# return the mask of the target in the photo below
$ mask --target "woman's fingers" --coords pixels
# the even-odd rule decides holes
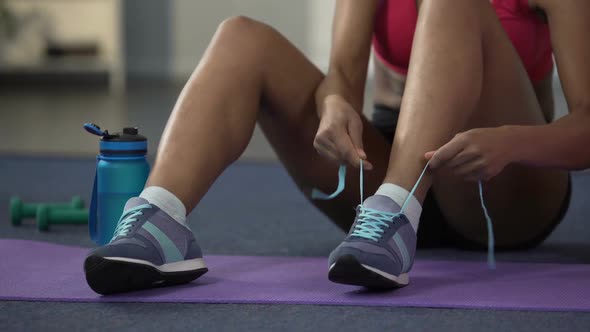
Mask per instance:
[[[343,162],[351,165],[356,168],[360,167],[360,158],[356,148],[353,143],[350,137],[343,133],[338,136],[335,142],[336,147],[338,151]]]
[[[353,159],[355,156],[358,161],[358,166],[360,166],[360,162],[359,158],[363,160],[363,168],[367,170],[372,170],[373,166],[370,162],[366,160],[367,158],[366,152],[364,151],[363,140],[363,125],[362,121],[359,116],[351,120],[348,127],[348,132],[350,136],[350,139],[354,147],[356,152],[356,156],[352,155]]]
[[[320,155],[337,162],[341,164],[349,164],[354,167],[359,168],[360,164],[361,155],[353,143],[351,138],[347,134],[342,132],[342,133],[333,134],[323,133],[317,136],[314,142],[314,146]],[[364,160],[363,165],[365,169],[370,170],[373,168],[372,164]]]
[[[358,154],[361,159],[366,159],[367,157],[364,151],[362,135],[363,133],[363,126],[359,116],[350,120],[348,126],[348,133],[353,144],[356,149]]]
[[[454,174],[468,180],[473,180],[474,178],[478,180],[484,165],[480,159],[475,159],[460,165],[454,168],[453,171]]]
[[[332,160],[339,163],[341,161],[339,157],[336,153],[337,150],[330,141],[315,138],[314,142],[314,146],[317,152],[322,156],[327,159]]]
[[[479,157],[478,156],[472,153],[470,153],[466,150],[462,150],[450,160],[445,164],[445,167],[450,168],[456,168],[462,165],[470,162],[475,160]]]
[[[368,171],[373,170],[373,166],[372,163],[367,160],[362,160],[363,165],[363,169]]]
[[[341,164],[347,163],[359,168],[359,158],[356,152],[356,150],[350,139],[346,133],[331,129],[327,130],[323,130],[319,132],[314,141],[314,146],[320,155],[337,162]]]
[[[436,152],[437,151],[428,151],[430,152],[426,152],[425,155],[425,159],[428,161],[430,161],[433,156]]]
[[[431,156],[429,164],[430,168],[435,169],[444,166],[465,148],[465,140],[460,138],[459,136],[455,136],[450,142],[444,145],[439,149]]]
[[[320,125],[314,141],[314,145],[320,154],[324,156],[337,161],[342,164],[348,164],[357,168],[360,168],[361,159],[365,160],[367,157],[363,145],[363,124],[361,116],[356,112],[348,102],[342,98],[331,98],[329,103],[326,98],[325,107],[320,120]],[[368,162],[363,162],[363,166],[369,171],[373,168],[372,164]]]

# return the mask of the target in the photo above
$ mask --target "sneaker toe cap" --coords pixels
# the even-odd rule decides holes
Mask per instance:
[[[329,266],[332,266],[341,257],[345,255],[351,255],[355,257],[359,263],[396,276],[400,275],[402,268],[402,262],[398,257],[384,248],[363,242],[359,243],[344,242],[331,253],[329,257]]]
[[[127,258],[147,261],[155,265],[162,265],[164,262],[159,252],[154,247],[131,243],[113,243],[108,245],[94,249],[89,254],[89,256],[93,255],[103,257],[114,257]]]

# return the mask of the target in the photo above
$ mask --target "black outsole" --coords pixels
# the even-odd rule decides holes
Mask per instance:
[[[330,281],[337,283],[351,285],[362,286],[371,289],[380,289],[382,290],[400,288],[405,286],[408,284],[401,284],[386,278],[379,274],[363,267],[353,255],[343,255],[334,263],[333,267],[329,270],[328,277]]]
[[[209,270],[206,268],[183,272],[162,272],[151,266],[137,263],[109,260],[99,256],[92,255],[87,257],[84,263],[84,268],[87,282],[91,289],[99,294],[105,295],[154,288],[184,284],[188,283],[198,278]]]

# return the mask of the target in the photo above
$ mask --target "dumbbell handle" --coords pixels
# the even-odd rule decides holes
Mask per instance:
[[[37,210],[37,225],[39,230],[44,231],[49,230],[49,225],[68,224],[87,224],[89,217],[89,209],[56,208],[48,205],[40,204]]]
[[[23,203],[18,197],[12,197],[10,204],[10,212],[11,216],[12,224],[16,226],[20,225],[23,219],[28,218],[35,217],[37,213],[37,210],[40,204]],[[64,203],[44,204],[53,208],[74,209],[81,209],[84,207],[84,203],[80,197],[76,196],[68,203]]]
[[[58,209],[50,208],[48,217],[49,219],[49,223],[53,225],[62,224],[84,224],[88,223],[89,211],[86,209],[73,210],[71,209]]]
[[[22,208],[22,215],[25,217],[33,217],[36,215],[38,207],[38,206],[42,204],[27,203],[23,203]],[[54,204],[47,204],[50,208],[63,209],[70,209],[74,208],[71,203],[56,203]]]

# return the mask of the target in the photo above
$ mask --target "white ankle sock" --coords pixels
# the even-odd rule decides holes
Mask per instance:
[[[380,195],[389,197],[401,207],[410,193],[405,189],[397,185],[389,183],[383,183],[378,189],[375,195]],[[412,195],[409,199],[409,201],[404,212],[410,223],[415,231],[417,232],[419,224],[422,207],[418,200]]]
[[[156,186],[151,186],[144,189],[141,193],[139,197],[146,199],[150,204],[154,204],[162,210],[169,215],[175,220],[185,226],[186,226],[186,209],[183,203],[173,194],[169,191],[164,188]]]

